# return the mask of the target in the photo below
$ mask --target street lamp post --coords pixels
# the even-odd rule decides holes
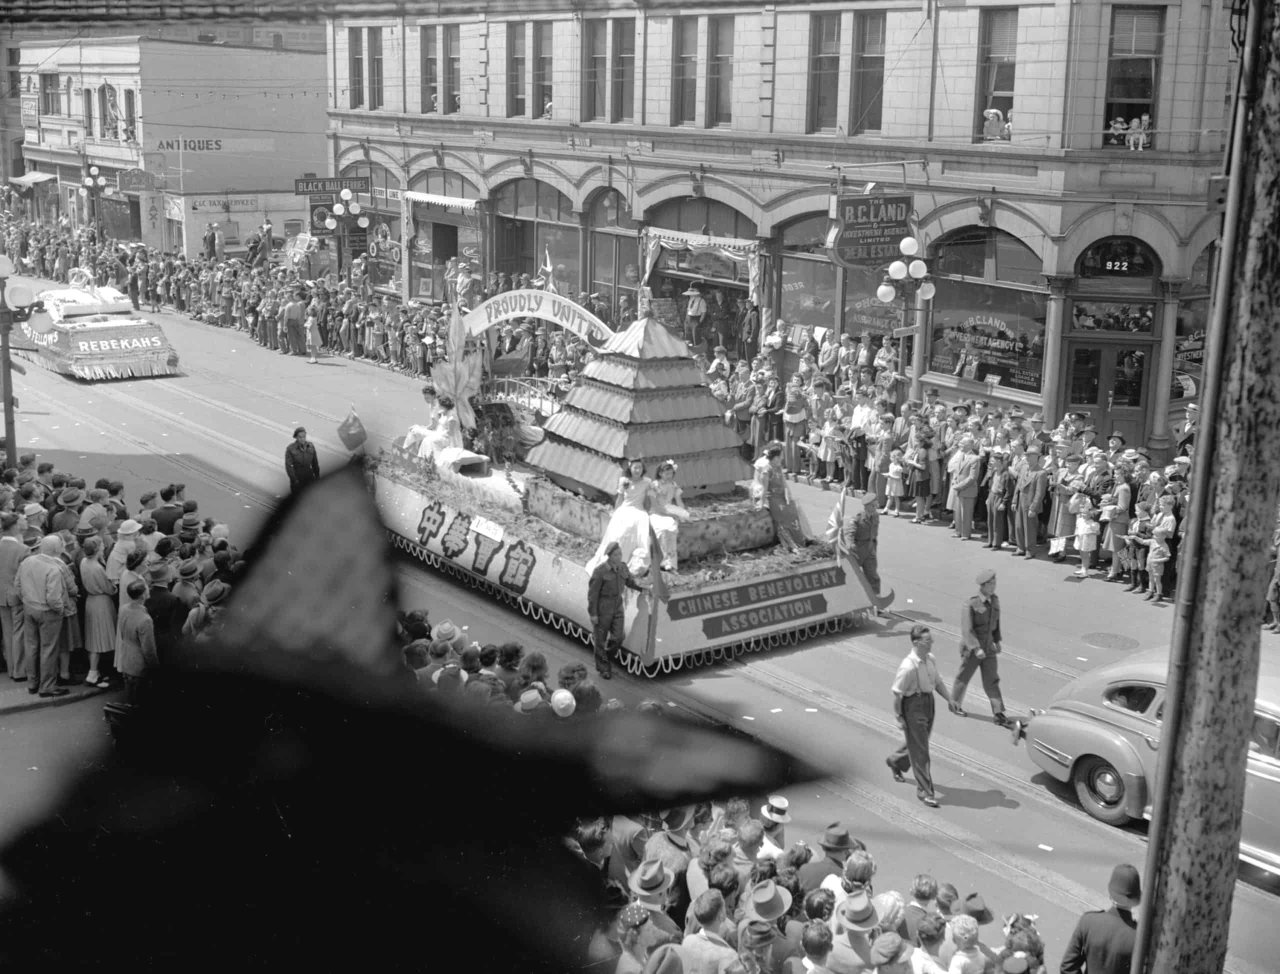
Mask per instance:
[[[109,184],[107,177],[103,176],[97,166],[90,166],[79,191],[80,197],[90,199],[93,216],[93,220],[99,243],[103,241],[103,225],[100,200],[103,195],[112,196],[116,189]]]
[[[25,312],[35,301],[29,289],[22,284],[7,288],[7,279],[15,273],[14,264],[8,256],[0,255],[0,393],[3,397],[3,412],[6,468],[17,467],[17,451],[12,377],[15,367],[12,362],[10,341],[15,309]],[[19,366],[15,371],[24,372]]]
[[[340,201],[333,204],[330,217],[326,218],[325,225],[331,231],[340,229],[338,262],[339,280],[342,276],[343,258],[347,250],[349,228],[353,224],[363,231],[370,226],[369,216],[363,213],[361,205],[353,199],[353,192],[348,188],[344,188],[339,193]]]
[[[883,304],[891,304],[901,295],[903,299],[900,315],[900,327],[894,331],[895,337],[912,340],[912,372],[910,396],[916,399],[921,398],[921,380],[924,370],[924,345],[915,297],[927,302],[935,296],[936,288],[929,276],[927,261],[917,256],[920,243],[913,237],[903,237],[898,246],[903,259],[895,260],[887,266],[885,278],[875,294]],[[908,325],[908,307],[911,307],[911,323]]]

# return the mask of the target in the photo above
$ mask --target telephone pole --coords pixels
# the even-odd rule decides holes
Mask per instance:
[[[1229,185],[1206,356],[1204,401],[1192,472],[1191,511],[1182,557],[1146,872],[1132,971],[1136,974],[1218,972],[1225,964],[1245,792],[1247,754],[1257,689],[1266,564],[1280,495],[1280,270],[1280,17],[1272,0],[1236,0],[1234,15],[1244,14],[1245,34],[1241,55],[1241,78],[1227,166]]]

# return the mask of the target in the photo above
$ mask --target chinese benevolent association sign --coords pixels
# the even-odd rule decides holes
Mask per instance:
[[[879,264],[899,256],[899,244],[902,238],[911,235],[910,220],[913,208],[913,197],[909,195],[883,196],[850,195],[837,197],[833,224],[827,242],[833,261],[844,266],[867,264]]]
[[[354,193],[363,193],[368,194],[370,190],[370,178],[365,176],[358,177],[306,178],[295,179],[295,195],[306,196],[317,194],[335,194],[347,189]]]

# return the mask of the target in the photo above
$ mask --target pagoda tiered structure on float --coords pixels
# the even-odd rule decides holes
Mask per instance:
[[[677,478],[686,495],[730,492],[737,482],[750,479],[753,471],[742,455],[742,438],[724,422],[722,406],[713,396],[684,342],[655,320],[646,316],[611,338],[583,370],[581,381],[570,390],[560,410],[546,421],[544,441],[530,450],[526,462],[543,470],[552,480],[568,490],[590,497],[614,497],[626,458],[645,460],[651,477],[660,462],[672,458],[678,465]]]

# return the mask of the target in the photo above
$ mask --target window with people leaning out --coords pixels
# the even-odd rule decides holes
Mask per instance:
[[[1155,8],[1131,8],[1117,7],[1112,9],[1112,17],[1102,142],[1104,147],[1141,151],[1153,148],[1156,123],[1155,106],[1157,98],[1163,33],[1163,10]]]
[[[1018,9],[990,9],[981,11],[980,28],[978,114],[975,141],[986,142],[1012,141],[1014,89],[1016,69],[1016,40],[1018,20]]]

